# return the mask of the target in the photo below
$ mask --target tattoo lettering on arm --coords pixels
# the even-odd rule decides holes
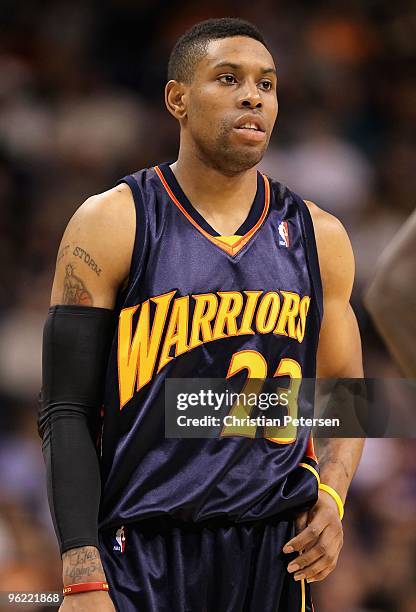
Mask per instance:
[[[57,263],[59,263],[64,257],[67,254],[70,247],[69,243],[68,245],[63,246],[59,251],[57,257]]]
[[[98,581],[105,580],[105,575],[99,552],[94,546],[84,546],[69,550],[62,555],[63,567],[63,578],[65,584],[72,584],[84,582]]]
[[[101,268],[99,268],[97,264],[93,259],[90,254],[80,247],[76,246],[73,251],[73,255],[80,258],[84,263],[86,263],[99,277],[101,274]]]
[[[83,281],[79,277],[74,274],[74,266],[70,264],[67,264],[65,270],[63,298],[63,304],[68,305],[78,305],[93,306],[93,299],[91,293],[87,290]]]

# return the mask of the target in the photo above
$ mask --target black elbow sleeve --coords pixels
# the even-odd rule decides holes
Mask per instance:
[[[108,309],[78,306],[54,306],[49,309],[48,317],[44,327],[42,368],[43,372],[42,390],[38,418],[38,429],[42,442],[42,447],[46,469],[48,497],[52,517],[61,553],[73,547],[88,545],[98,546],[97,522],[101,488],[99,462],[95,444],[100,418],[108,353],[114,330],[114,313]]]

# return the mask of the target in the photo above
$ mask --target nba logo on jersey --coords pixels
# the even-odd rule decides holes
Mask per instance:
[[[279,238],[279,246],[283,246],[287,248],[289,247],[289,241],[288,222],[286,221],[281,221],[278,226]]]
[[[123,553],[125,549],[125,544],[126,538],[125,533],[124,526],[121,526],[116,532],[115,538],[115,542],[113,546],[113,551],[117,551]]]

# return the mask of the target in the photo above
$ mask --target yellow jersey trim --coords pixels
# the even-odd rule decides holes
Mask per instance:
[[[217,241],[219,241],[230,246],[233,246],[243,237],[239,235],[224,236],[226,235],[221,235],[215,237]]]

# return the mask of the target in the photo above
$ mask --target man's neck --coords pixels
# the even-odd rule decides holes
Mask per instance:
[[[187,155],[181,150],[177,161],[170,166],[182,189],[191,203],[210,225],[221,234],[227,235],[234,234],[248,216],[257,190],[257,171],[255,167],[234,176],[228,176],[207,165],[195,155]]]

